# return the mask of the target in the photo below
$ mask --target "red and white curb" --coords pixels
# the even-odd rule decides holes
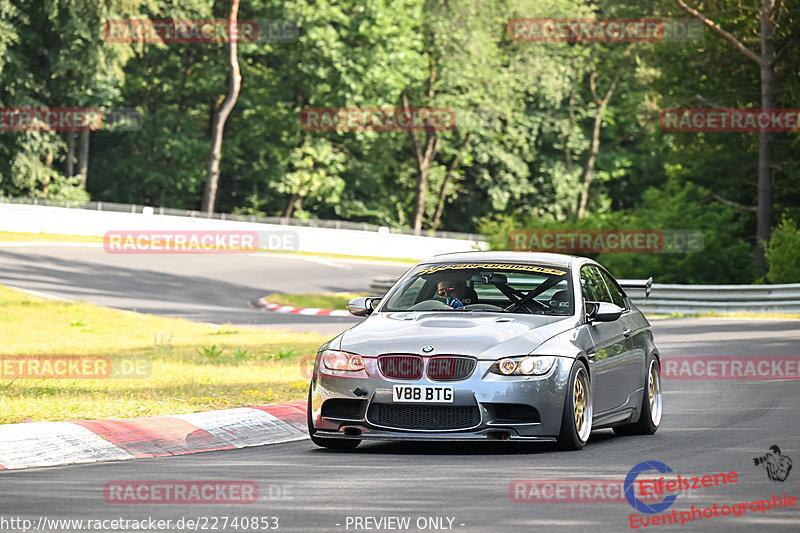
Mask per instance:
[[[352,316],[347,310],[335,310],[316,308],[312,308],[285,306],[268,302],[265,298],[261,298],[251,302],[249,302],[249,305],[255,308],[261,308],[267,311],[282,313],[305,315],[345,316]]]
[[[177,455],[296,441],[308,438],[306,423],[306,401],[176,415],[85,421],[27,423],[0,425],[0,470],[6,470],[162,456]]]

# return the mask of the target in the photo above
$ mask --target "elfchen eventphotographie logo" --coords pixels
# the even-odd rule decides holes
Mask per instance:
[[[770,499],[758,499],[744,502],[738,501],[728,504],[715,503],[710,506],[699,506],[691,505],[689,509],[667,511],[674,503],[679,492],[686,489],[702,487],[719,487],[738,482],[738,473],[733,471],[696,476],[684,476],[678,475],[676,479],[668,479],[664,476],[640,486],[639,495],[633,490],[640,473],[654,471],[668,475],[673,473],[672,468],[662,462],[650,460],[637,464],[629,472],[625,480],[625,496],[631,506],[639,512],[629,515],[629,524],[631,529],[668,525],[680,525],[701,520],[730,516],[739,517],[748,512],[764,514],[771,509],[779,509],[797,506],[797,497],[772,494]],[[648,501],[638,496],[649,496],[654,494],[662,498],[657,502]]]
[[[753,458],[754,466],[760,466],[765,469],[768,479],[773,482],[785,482],[788,477],[793,465],[791,458],[782,453],[778,445],[775,444],[770,447],[768,452],[764,455]]]

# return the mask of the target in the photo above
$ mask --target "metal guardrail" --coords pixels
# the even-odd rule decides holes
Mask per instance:
[[[758,285],[700,285],[654,284],[649,298],[644,298],[644,290],[633,289],[626,291],[639,309],[646,313],[657,314],[683,313],[688,314],[716,311],[722,313],[800,313],[800,284]],[[383,296],[396,280],[391,278],[375,278],[370,285],[371,295]]]
[[[643,291],[628,291],[631,298],[642,311],[654,314],[719,312],[724,313],[800,313],[800,284],[754,285],[699,285],[653,284],[650,298],[643,298]]]
[[[303,219],[279,217],[268,217],[252,215],[221,213],[214,213],[209,218],[206,212],[159,207],[152,207],[152,214],[198,218],[205,218],[305,227],[381,232],[396,234],[415,235],[414,230],[407,228],[395,228],[366,223],[336,220],[316,219]],[[32,205],[102,211],[133,213],[142,213],[148,206],[97,201],[87,202],[63,200],[52,200],[32,198],[6,197],[0,196],[0,203]],[[469,240],[480,242],[486,242],[482,235],[467,233],[443,231],[424,230],[419,234],[423,236],[450,239]]]
[[[393,278],[376,278],[371,281],[370,286],[370,296],[381,296],[385,295],[388,291],[394,284],[397,280]]]

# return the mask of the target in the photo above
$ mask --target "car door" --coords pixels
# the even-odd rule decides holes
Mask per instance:
[[[625,310],[618,321],[622,327],[623,334],[626,338],[624,363],[620,364],[621,372],[624,376],[626,388],[630,394],[644,387],[645,373],[645,363],[648,332],[643,326],[640,314],[638,322],[636,315],[622,289],[613,277],[602,268],[598,268],[608,289],[613,302]]]
[[[628,374],[629,340],[623,332],[624,327],[620,319],[612,322],[594,322],[587,326],[593,347],[587,355],[593,367],[594,385],[594,413],[595,417],[622,405],[626,402],[631,389]],[[593,265],[584,265],[579,272],[584,302],[601,302],[614,303],[600,270]]]

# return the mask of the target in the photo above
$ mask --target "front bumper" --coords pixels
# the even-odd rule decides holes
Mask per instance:
[[[495,441],[499,440],[506,441],[523,441],[556,442],[556,437],[532,436],[523,436],[506,429],[486,429],[479,431],[437,432],[418,433],[407,431],[384,431],[358,426],[344,426],[341,430],[334,433],[319,431],[314,434],[319,437],[366,440],[403,441]],[[346,432],[357,428],[361,432],[357,434],[353,433],[349,434]]]
[[[569,374],[574,360],[567,357],[558,357],[552,369],[543,376],[503,376],[487,372],[496,360],[479,361],[471,376],[462,381],[433,381],[426,377],[416,380],[389,379],[381,375],[373,358],[365,358],[367,369],[357,374],[327,370],[317,365],[310,394],[309,410],[315,436],[329,438],[380,440],[452,441],[485,440],[552,441],[559,434]],[[454,402],[449,404],[392,402],[392,389],[396,385],[453,386]],[[444,425],[437,427],[439,420]]]

